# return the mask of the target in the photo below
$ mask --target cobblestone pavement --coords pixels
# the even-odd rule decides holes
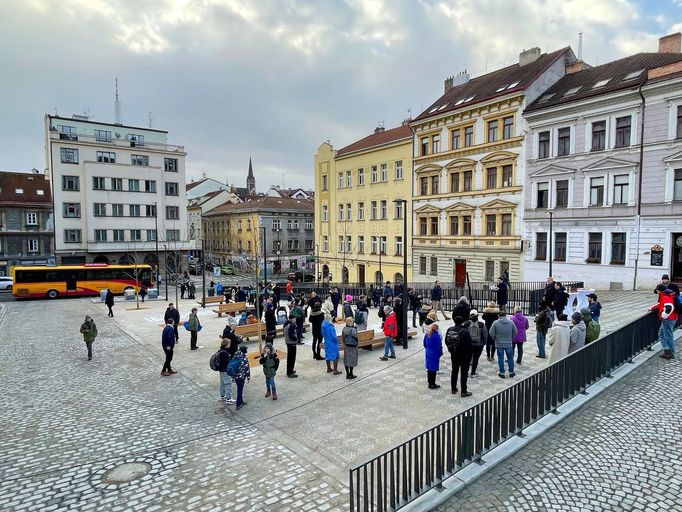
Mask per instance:
[[[682,412],[680,406],[682,362],[679,358],[669,362],[655,357],[644,365],[615,384],[594,400],[462,491],[436,510],[440,512],[469,511],[646,511],[680,511],[682,490]]]

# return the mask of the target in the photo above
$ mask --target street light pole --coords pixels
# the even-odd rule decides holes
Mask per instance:
[[[206,280],[205,265],[206,267],[205,258],[205,246],[204,248],[205,233],[207,229],[204,225],[204,220],[202,215],[201,219],[202,235],[202,257],[200,261],[202,278],[202,308],[206,308]]]
[[[166,244],[163,245],[164,251],[164,256],[165,266],[164,264],[165,270],[165,301],[168,301],[168,270],[166,252]]]
[[[158,209],[157,202],[154,202],[155,231],[155,252],[157,261],[156,268],[156,286],[158,291],[158,280],[160,273],[160,260],[159,255],[158,232]]]
[[[266,230],[265,226],[260,226],[262,227],[258,228],[263,230],[263,255],[264,263],[263,267],[264,275],[264,279],[263,283],[264,289],[267,285],[267,245]],[[256,259],[258,256],[256,253]]]
[[[407,220],[407,199],[395,199],[394,202],[396,205],[401,204],[403,205],[403,283],[403,298],[402,296],[403,305],[402,330],[403,334],[402,345],[403,349],[408,349],[408,290],[407,267],[407,231],[408,227]]]
[[[316,244],[316,252],[317,254],[315,264],[315,270],[317,278],[317,287],[319,290],[320,286],[320,271],[321,273],[319,266],[319,244],[320,243]]]
[[[553,241],[552,236],[553,238],[553,212],[549,211],[549,238],[548,242],[549,256],[549,276],[553,276],[552,269],[552,264],[553,256],[552,251]]]

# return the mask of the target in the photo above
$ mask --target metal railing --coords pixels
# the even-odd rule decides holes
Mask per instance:
[[[610,376],[611,372],[641,352],[651,347],[656,337],[657,318],[655,313],[649,313],[517,383],[497,394],[370,460],[350,469],[350,512],[380,512],[399,509],[432,488],[440,486],[444,480],[471,463],[479,461],[482,456],[508,439],[521,434],[523,430],[547,414],[555,412],[559,406],[601,378]]]

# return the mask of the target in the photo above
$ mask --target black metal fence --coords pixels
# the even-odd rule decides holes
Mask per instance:
[[[610,376],[612,371],[652,345],[656,336],[657,318],[655,313],[650,313],[603,337],[571,355],[518,382],[509,388],[435,426],[392,449],[350,470],[350,511],[360,512],[397,510],[432,488],[437,486],[460,469],[478,460],[489,451],[514,436],[521,434],[524,429],[562,404],[601,378]]]
[[[453,309],[461,296],[466,296],[473,307],[481,311],[488,302],[496,302],[497,294],[495,287],[497,282],[469,282],[462,286],[456,286],[452,283],[442,283],[443,293],[442,304],[444,308],[449,311]],[[509,282],[507,309],[512,309],[519,305],[526,314],[533,315],[537,313],[539,302],[542,298],[546,284],[545,282]],[[356,283],[332,283],[318,287],[315,283],[294,283],[294,293],[309,293],[314,291],[319,295],[328,293],[332,287],[337,287],[344,297],[348,294],[353,296],[356,305],[361,294],[370,294],[370,288],[368,284]],[[410,283],[409,287],[414,289],[423,296],[424,302],[430,302],[432,283]],[[567,289],[574,288],[582,288],[585,283],[578,281],[572,281],[562,283]],[[383,286],[378,288],[383,292]]]

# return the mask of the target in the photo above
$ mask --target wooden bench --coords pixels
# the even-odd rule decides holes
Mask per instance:
[[[213,312],[218,314],[218,317],[220,317],[224,314],[233,313],[231,312],[238,313],[247,310],[246,302],[236,302],[232,303],[220,304],[218,308],[213,310]]]
[[[222,304],[222,303],[225,299],[224,295],[219,295],[221,296],[206,297],[205,302],[206,305],[211,304]],[[202,306],[202,301],[198,299],[197,303]]]
[[[373,330],[358,331],[358,348],[363,348],[368,350],[372,350],[374,345],[384,344],[386,336],[381,333],[377,333]],[[340,333],[337,337],[339,342],[339,350],[343,351],[343,341],[342,336]],[[408,339],[410,339],[418,334],[416,330],[408,330]],[[324,349],[324,343],[321,343],[321,348]]]
[[[254,324],[248,324],[234,327],[234,332],[239,336],[245,339],[249,339],[251,337],[258,337],[258,323]],[[277,325],[275,337],[283,336],[283,325]],[[266,335],[266,328],[265,323],[261,323],[261,335],[264,336]],[[304,328],[309,326],[309,324],[304,324]]]

